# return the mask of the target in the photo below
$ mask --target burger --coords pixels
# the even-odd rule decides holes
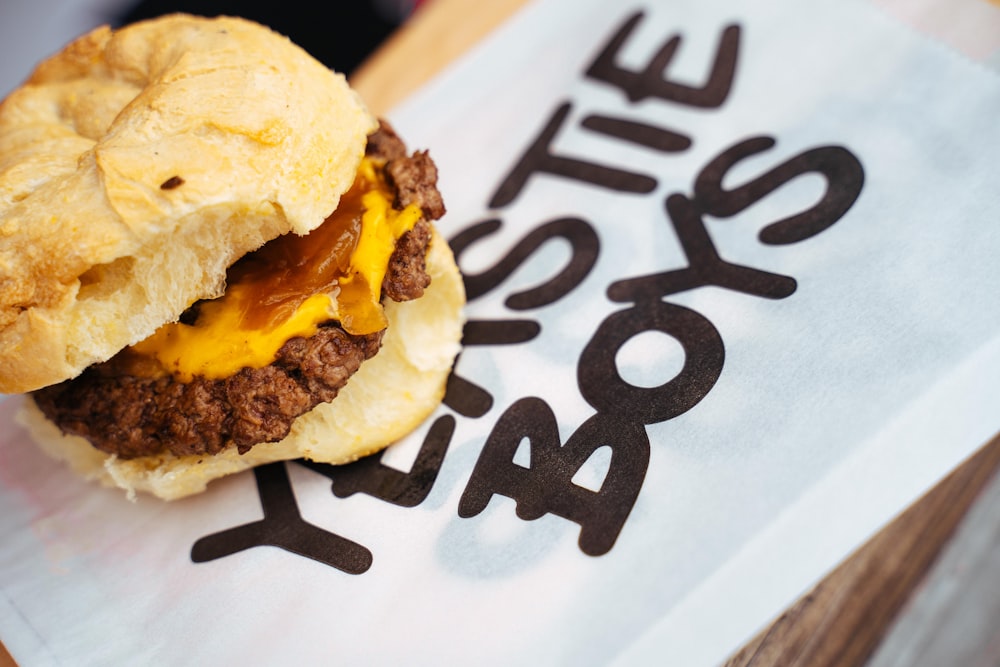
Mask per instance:
[[[84,35],[44,62],[0,104],[0,393],[25,395],[18,419],[43,449],[81,474],[127,490],[172,499],[203,491],[210,480],[269,462],[300,458],[338,465],[375,452],[414,430],[439,404],[461,337],[464,290],[451,251],[434,226],[445,211],[437,186],[437,167],[426,151],[410,152],[391,126],[373,116],[347,82],[283,36],[245,19],[174,14],[113,30],[106,25]]]

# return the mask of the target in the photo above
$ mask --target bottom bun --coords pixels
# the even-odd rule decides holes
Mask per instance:
[[[463,325],[464,287],[450,248],[435,230],[427,257],[427,270],[433,280],[421,298],[407,302],[386,302],[385,308],[389,324],[380,352],[362,365],[333,402],[321,404],[296,420],[286,438],[278,442],[258,444],[241,456],[233,446],[215,455],[178,456],[167,454],[124,460],[96,449],[82,437],[64,435],[55,424],[46,418],[32,400],[26,400],[17,418],[43,450],[84,476],[124,490],[133,498],[136,492],[146,492],[168,501],[204,491],[211,480],[271,462],[303,458],[323,463],[342,464],[376,452],[411,432],[434,411],[443,399],[446,381],[459,348]]]

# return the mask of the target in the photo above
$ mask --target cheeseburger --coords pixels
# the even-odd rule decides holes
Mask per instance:
[[[464,294],[459,269],[433,222],[444,213],[434,163],[425,152],[410,153],[392,128],[374,118],[347,83],[286,38],[247,20],[171,15],[122,28],[98,27],[44,62],[0,106],[0,393],[28,393],[18,419],[48,453],[104,483],[171,499],[202,491],[210,480],[263,463],[299,458],[338,465],[379,450],[417,427],[439,404],[460,342]]]

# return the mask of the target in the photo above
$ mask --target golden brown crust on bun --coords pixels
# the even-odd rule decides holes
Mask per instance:
[[[215,456],[181,456],[163,455],[124,460],[97,450],[81,437],[67,436],[45,418],[30,399],[25,401],[18,419],[48,454],[68,464],[78,473],[109,486],[125,489],[128,493],[147,492],[168,501],[204,491],[211,480],[270,462],[303,458],[333,464],[346,463],[384,448],[416,428],[441,402],[453,360],[458,352],[463,323],[464,287],[449,246],[435,232],[426,261],[432,282],[420,299],[400,303],[387,302],[385,306],[389,323],[380,353],[363,364],[333,402],[322,404],[296,421],[289,436],[280,442],[260,444],[241,456],[233,446]]]
[[[220,294],[228,265],[245,253],[286,232],[306,233],[321,224],[353,182],[368,136],[377,124],[342,77],[327,69],[286,38],[252,22],[234,18],[210,19],[173,15],[120,29],[97,28],[41,64],[0,107],[0,394],[29,391],[73,377],[89,366],[152,334],[163,323],[175,320],[192,302]]]
[[[452,252],[431,222],[444,213],[434,163],[424,151],[408,157],[402,140],[372,117],[345,81],[285,38],[262,26],[236,18],[208,19],[176,14],[111,31],[105,26],[85,35],[39,66],[25,83],[0,104],[0,393],[31,392],[17,418],[44,450],[76,471],[108,485],[172,500],[205,490],[208,481],[268,462],[302,458],[337,465],[382,449],[414,429],[440,404],[462,335],[465,292]],[[255,381],[247,402],[214,392],[233,380]],[[157,420],[183,404],[208,421]],[[290,296],[291,310],[280,316],[260,304]],[[122,449],[122,441],[142,432],[142,449]],[[323,342],[331,332],[344,333],[337,351]],[[41,413],[65,395],[69,407]],[[148,395],[125,389],[141,385],[157,388]]]

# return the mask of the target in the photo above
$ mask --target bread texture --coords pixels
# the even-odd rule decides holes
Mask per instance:
[[[428,253],[427,266],[432,282],[420,299],[400,303],[389,301],[384,304],[389,323],[380,352],[363,364],[333,402],[323,404],[294,421],[290,434],[283,441],[259,444],[241,456],[234,446],[214,456],[154,456],[124,460],[95,449],[83,438],[65,435],[53,423],[45,418],[30,398],[26,398],[17,419],[47,454],[70,465],[75,472],[109,486],[124,489],[130,496],[142,491],[169,501],[204,491],[211,480],[271,462],[302,458],[333,464],[346,463],[378,451],[412,431],[437,408],[443,397],[448,376],[459,348],[463,325],[464,287],[450,248],[435,231]]]
[[[243,19],[171,15],[113,31],[105,26],[83,36],[46,61],[0,105],[0,393],[27,392],[74,377],[86,368],[151,335],[162,323],[173,321],[194,301],[222,294],[227,267],[237,258],[285,232],[304,234],[320,225],[352,183],[375,120],[342,76],[329,70],[283,36]]]

